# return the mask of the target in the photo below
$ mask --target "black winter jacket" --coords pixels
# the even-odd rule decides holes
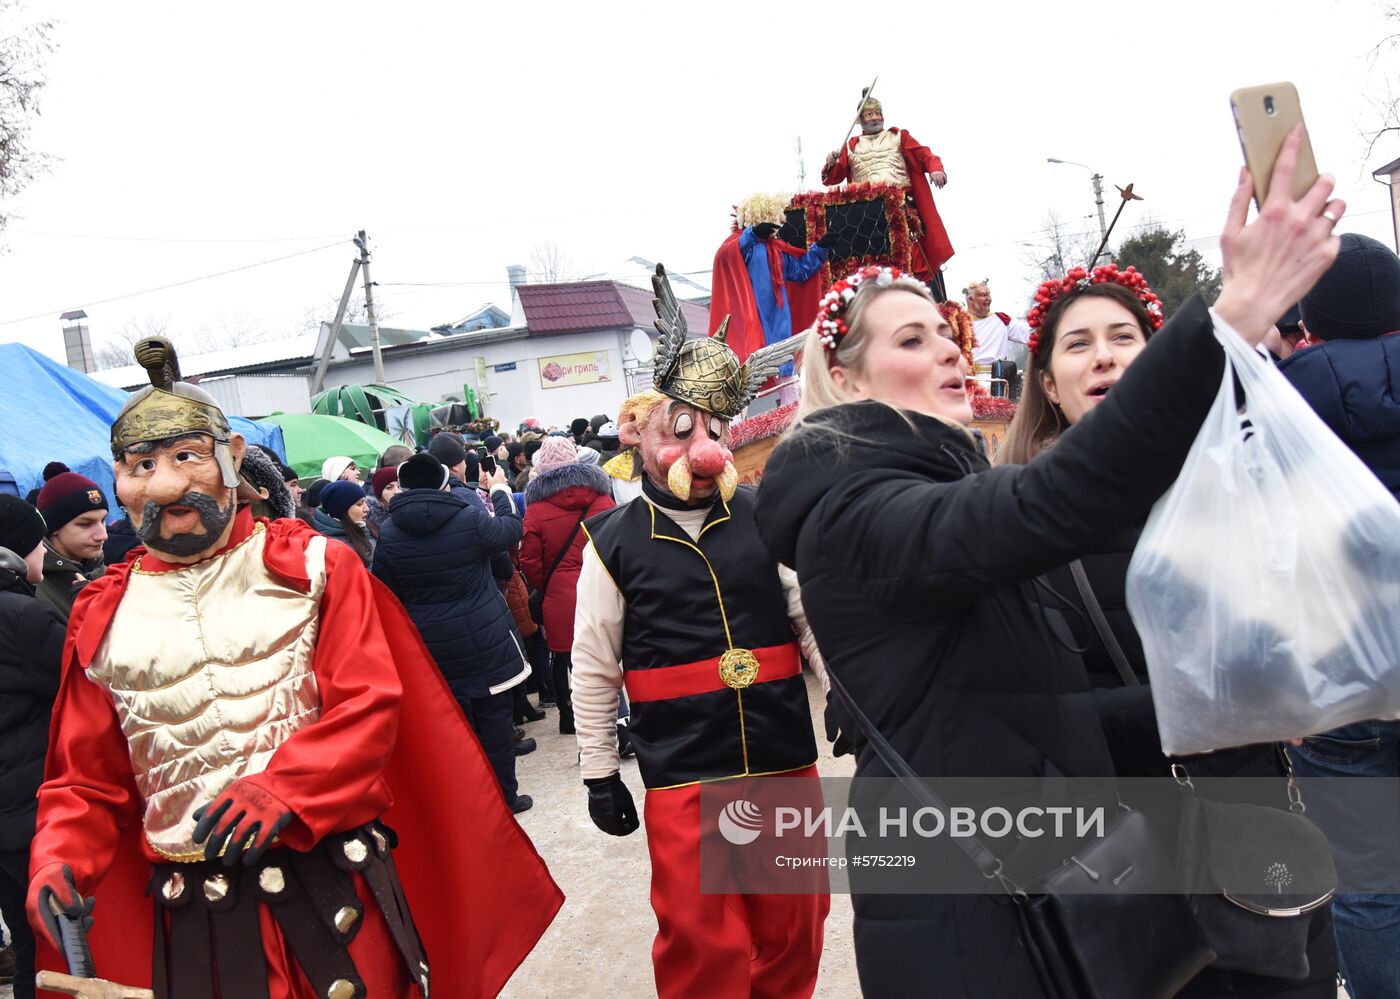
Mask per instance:
[[[498,491],[491,496],[497,515],[493,517],[456,494],[416,488],[394,497],[374,555],[372,570],[404,604],[458,701],[487,696],[491,689],[522,675],[526,666],[508,605],[492,574],[491,555],[508,550],[519,542],[524,528],[507,495]]]
[[[1112,769],[1083,666],[1047,641],[1028,592],[1031,579],[1082,554],[1094,540],[1136,523],[1174,480],[1219,387],[1224,361],[1203,303],[1193,297],[1152,341],[1102,404],[1029,465],[989,468],[967,433],[935,419],[871,403],[846,404],[819,414],[778,446],[767,464],[757,507],[757,526],[773,556],[799,573],[804,607],[827,664],[913,769],[928,777],[1105,776]],[[1035,996],[1041,991],[1020,943],[1015,913],[991,896],[857,895],[855,936],[862,986],[866,995],[914,995],[927,990],[927,969],[936,967],[942,995]],[[1048,836],[1009,851],[1009,866],[1025,875],[1060,863],[1065,843]],[[853,801],[880,794],[870,779],[889,776],[868,745],[859,745]]]
[[[1400,332],[1369,340],[1338,340],[1297,351],[1278,366],[1280,370],[1325,422],[1396,496],[1400,499]]]
[[[9,571],[0,570],[0,850],[27,850],[35,832],[36,792],[42,783],[52,705],[58,691],[65,627],[62,618],[49,604],[35,597],[35,588]]]

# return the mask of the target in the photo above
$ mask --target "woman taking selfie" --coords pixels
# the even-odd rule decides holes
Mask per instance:
[[[1061,280],[1042,283],[1029,318],[1032,329],[1024,393],[997,458],[998,465],[1023,465],[1050,447],[1105,400],[1162,325],[1159,303],[1140,274],[1108,265],[1089,274],[1079,267]],[[1070,565],[1058,566],[1032,583],[1035,600],[1053,632],[1084,662],[1116,777],[1168,777],[1173,761],[1162,753],[1142,643],[1128,610],[1125,587],[1128,569],[1146,515],[1119,531],[1101,533],[1085,544],[1078,559],[1081,583]],[[1308,950],[1309,973],[1305,980],[1286,980],[1215,968],[1204,970],[1180,995],[1334,999],[1337,966],[1329,908],[1323,907],[1312,914]],[[1240,747],[1180,760],[1192,777],[1277,778],[1278,795],[1257,803],[1281,807],[1287,800],[1280,746],[1271,744]],[[1098,632],[1081,586],[1087,587],[1110,630],[1117,654]],[[1170,838],[1180,815],[1162,814],[1157,825]]]
[[[803,356],[803,395],[797,423],[769,459],[757,506],[757,525],[773,556],[799,573],[804,602],[823,656],[864,713],[918,774],[929,777],[1109,776],[1112,766],[1080,665],[1048,657],[1036,610],[1023,595],[1027,581],[1082,554],[1094,540],[1132,525],[1173,482],[1219,388],[1225,359],[1211,327],[1255,344],[1324,271],[1338,252],[1332,229],[1345,206],[1329,199],[1333,184],[1324,177],[1296,204],[1287,197],[1302,130],[1286,141],[1262,212],[1246,225],[1250,183],[1242,171],[1222,237],[1225,284],[1212,312],[1194,298],[1154,338],[1090,417],[1029,464],[989,469],[970,434],[965,362],[927,291],[918,283],[878,269],[827,296]],[[862,989],[867,996],[925,995],[935,980],[939,995],[1035,997],[1043,990],[1022,942],[1017,910],[1000,896],[855,895],[855,942]],[[852,799],[860,798],[863,784],[890,776],[867,740],[860,741]]]

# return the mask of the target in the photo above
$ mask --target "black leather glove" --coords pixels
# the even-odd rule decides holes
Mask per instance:
[[[824,714],[824,721],[826,738],[832,745],[833,756],[838,757],[853,753],[852,734],[856,725],[838,696],[828,696]]]
[[[600,830],[613,836],[626,836],[637,830],[640,825],[633,798],[617,772],[606,777],[585,779],[589,798],[588,806],[591,819]]]
[[[833,234],[829,232],[816,241],[815,245],[829,250],[835,246],[837,242],[837,237]]]
[[[757,223],[753,228],[755,237],[760,240],[769,240],[777,233],[780,227],[779,225],[771,222]]]

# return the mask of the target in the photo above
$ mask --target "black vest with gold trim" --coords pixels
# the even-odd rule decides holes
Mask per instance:
[[[585,525],[597,555],[626,600],[621,660],[631,701],[630,733],[646,788],[657,789],[744,776],[787,772],[815,764],[817,755],[805,683],[797,667],[796,643],[776,565],[767,554],[754,523],[754,489],[742,486],[731,501],[713,506],[696,541],[652,503],[640,498],[595,517]],[[757,652],[757,677],[752,676],[753,660],[731,649]]]

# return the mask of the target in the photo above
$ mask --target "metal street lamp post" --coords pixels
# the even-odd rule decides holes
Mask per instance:
[[[1047,158],[1048,163],[1078,166],[1091,172],[1091,179],[1097,210],[1098,221],[1100,226],[1101,240],[1106,244],[1108,231],[1105,218],[1103,192],[1103,178],[1101,174],[1084,164],[1073,161],[1067,161],[1056,158]],[[1098,257],[1093,262],[1094,266],[1098,263]]]

